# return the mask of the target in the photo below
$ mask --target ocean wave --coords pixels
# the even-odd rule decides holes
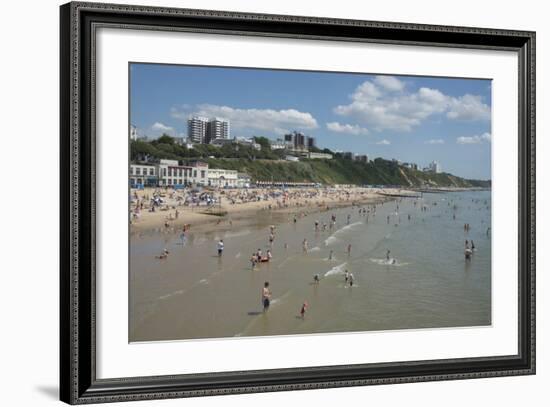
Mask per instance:
[[[346,262],[332,268],[324,274],[324,277],[327,277],[333,275],[343,274],[345,270],[345,266],[347,265],[347,262]]]
[[[336,238],[334,235],[329,237],[324,242],[326,246],[328,246],[335,243],[340,242],[340,239]]]
[[[336,236],[338,236],[347,231],[358,226],[364,224],[361,222],[357,222],[347,225],[336,231],[330,236],[324,242],[326,246],[342,241]]]

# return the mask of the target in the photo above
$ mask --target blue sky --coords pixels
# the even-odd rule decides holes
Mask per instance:
[[[285,132],[296,130],[317,137],[317,147],[366,154],[372,157],[394,158],[424,166],[433,160],[439,161],[444,171],[468,178],[487,179],[491,178],[491,81],[487,80],[318,72],[188,66],[152,64],[130,64],[130,120],[138,129],[138,133],[153,138],[165,133],[176,136],[186,136],[188,116],[195,114],[228,118],[231,123],[231,136],[265,136],[271,139],[280,138]]]

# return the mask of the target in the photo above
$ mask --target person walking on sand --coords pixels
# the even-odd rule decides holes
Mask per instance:
[[[303,251],[305,253],[309,252],[308,251],[308,243],[307,239],[304,239],[302,243]]]
[[[223,239],[220,239],[218,243],[217,244],[218,257],[221,257],[223,253],[224,248],[224,244]]]
[[[269,288],[269,282],[265,281],[263,289],[262,287],[262,292],[261,296],[263,307],[263,312],[265,313],[268,309],[269,308],[272,294]]]

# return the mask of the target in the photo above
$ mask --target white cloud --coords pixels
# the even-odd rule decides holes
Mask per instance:
[[[155,122],[151,127],[151,128],[153,131],[168,132],[174,132],[174,128],[172,127],[170,127],[160,122]]]
[[[331,131],[339,133],[343,133],[355,135],[365,135],[369,133],[368,129],[361,127],[357,125],[343,124],[338,123],[340,122],[330,122],[326,123],[326,127]]]
[[[426,140],[425,144],[443,144],[445,143],[443,139],[431,139],[427,141]]]
[[[378,131],[388,130],[401,131],[410,131],[432,115],[446,113],[449,120],[490,120],[490,107],[482,102],[481,97],[467,94],[458,98],[446,95],[439,90],[423,87],[414,92],[406,91],[404,83],[393,77],[378,76],[373,81],[366,81],[359,85],[350,96],[352,103],[337,106],[333,109],[336,114],[347,117],[352,117],[364,124],[369,128],[373,128]]]
[[[177,108],[172,108],[171,113],[172,117],[187,120],[190,114],[208,117],[223,117],[229,120],[232,129],[251,129],[272,132],[279,134],[283,134],[295,129],[314,129],[318,127],[316,119],[309,113],[305,112],[301,112],[295,109],[284,109],[280,110],[268,109],[243,109],[226,106],[207,104],[196,105],[194,109],[190,109],[185,106],[181,106]]]
[[[405,88],[405,83],[398,79],[392,76],[377,76],[374,80],[375,83],[380,86],[390,91],[401,91]]]
[[[391,142],[385,139],[382,140],[378,142],[375,143],[378,145],[390,145],[391,143]]]
[[[481,135],[467,136],[462,136],[457,138],[456,140],[457,144],[480,144],[484,142],[491,142],[491,134],[486,132]]]
[[[490,120],[491,114],[491,110],[489,106],[483,103],[480,96],[466,94],[458,98],[454,98],[451,100],[450,109],[447,113],[447,117],[451,119],[472,121],[475,120]]]

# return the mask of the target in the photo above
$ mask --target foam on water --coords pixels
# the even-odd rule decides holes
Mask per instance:
[[[320,251],[320,248],[316,246],[309,250],[311,252],[315,252]]]
[[[345,262],[341,264],[332,268],[324,274],[324,277],[327,277],[333,275],[343,274],[345,269],[345,267],[347,264],[347,262]]]
[[[182,294],[185,291],[183,290],[179,290],[159,297],[160,300],[164,300],[176,295]]]
[[[410,264],[404,262],[402,263],[391,257],[388,261],[386,258],[381,259],[375,258],[370,258],[371,262],[381,265],[399,267],[404,266]]]
[[[356,222],[351,224],[350,224],[343,227],[335,232],[325,240],[325,246],[326,246],[342,241],[336,237],[347,231],[363,224],[362,222]]]
[[[334,236],[331,236],[327,238],[324,243],[325,243],[326,246],[328,246],[335,243],[340,242],[340,240]]]

